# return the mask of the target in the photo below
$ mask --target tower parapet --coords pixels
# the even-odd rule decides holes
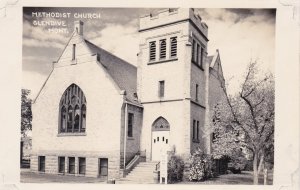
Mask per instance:
[[[188,20],[198,29],[207,37],[208,31],[208,27],[204,21],[203,23],[201,16],[192,8],[175,8],[171,9],[164,9],[159,11],[155,14],[151,13],[140,17],[140,26],[139,30],[140,32],[162,26],[179,23],[179,22],[183,22]]]

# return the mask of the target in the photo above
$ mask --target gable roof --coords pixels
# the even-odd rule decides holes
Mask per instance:
[[[210,73],[213,75],[218,75],[214,77],[220,78],[223,82],[225,80],[223,74],[223,72],[221,62],[219,50],[217,49],[214,55],[213,56],[209,56],[208,55],[207,60],[209,64],[210,69]]]
[[[207,60],[211,68],[211,66],[212,60],[214,56],[207,56]]]
[[[112,78],[121,90],[125,90],[126,92],[126,100],[133,103],[138,103],[135,94],[137,90],[137,68],[129,63],[123,60],[109,52],[97,46],[89,41],[85,39],[84,41],[91,52],[100,56],[99,64],[102,64],[108,73]]]

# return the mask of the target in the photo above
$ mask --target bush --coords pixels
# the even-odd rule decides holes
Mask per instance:
[[[230,157],[230,162],[228,164],[228,169],[232,171],[234,174],[238,173],[242,173],[241,172],[243,169],[244,171],[247,164],[248,160],[247,161],[245,153],[241,150],[243,149],[237,149],[233,152],[235,153]]]
[[[198,148],[193,154],[190,159],[191,165],[190,164],[189,179],[191,181],[202,181],[216,176],[216,168],[215,163],[212,156],[207,154],[205,154]]]
[[[168,183],[173,183],[177,182],[182,181],[184,168],[184,163],[182,159],[180,157],[173,155],[168,162]]]

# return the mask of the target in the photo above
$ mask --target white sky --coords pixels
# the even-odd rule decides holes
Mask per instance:
[[[46,27],[32,25],[33,18],[30,13],[33,11],[85,12],[101,12],[101,19],[88,20],[84,20],[84,32],[85,36],[88,40],[105,49],[136,66],[136,55],[138,51],[138,16],[156,10],[143,9],[75,9],[53,9],[34,10],[30,9],[24,11],[23,36],[23,70],[22,87],[32,90],[31,97],[34,98],[51,70],[51,66],[53,61],[57,60],[68,40],[70,34],[56,33],[52,33],[48,32]],[[251,59],[258,59],[260,68],[265,72],[268,71],[274,73],[275,57],[275,18],[274,11],[263,9],[197,9],[204,22],[209,26],[208,33],[209,40],[208,47],[208,55],[213,55],[216,49],[220,50],[221,59],[225,80],[229,81],[229,92],[234,93],[238,90],[239,84],[247,65]],[[72,32],[73,24],[73,19],[66,19],[68,31]],[[122,18],[118,15],[124,15]]]

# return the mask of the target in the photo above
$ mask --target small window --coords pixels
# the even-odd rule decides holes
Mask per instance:
[[[204,49],[205,48],[201,47],[201,51],[200,62],[200,66],[203,70],[203,63],[204,53]]]
[[[191,58],[192,62],[195,62],[195,52],[196,46],[195,48],[196,44],[196,43],[194,39],[193,38],[192,47],[192,60]]]
[[[199,87],[197,83],[196,85],[196,89],[195,100],[198,101],[198,89]]]
[[[157,137],[157,142],[159,142],[159,137]]]
[[[65,157],[58,157],[59,172],[60,173],[65,173]]]
[[[156,42],[154,41],[152,42],[150,42],[149,47],[150,50],[149,54],[150,56],[149,61],[155,61],[156,57]]]
[[[76,44],[73,44],[72,55],[72,60],[75,60],[76,54]]]
[[[38,171],[43,172],[45,172],[45,156],[39,156],[38,159]]]
[[[154,139],[154,143],[156,143],[156,139]]]
[[[168,144],[168,139],[166,139],[166,144]]]
[[[100,62],[100,54],[98,53],[97,52],[96,57],[97,61]]]
[[[129,137],[133,137],[133,129],[134,115],[133,113],[128,113],[128,125],[127,136]]]
[[[171,40],[171,45],[170,43],[171,46],[170,51],[171,49],[170,53],[170,57],[172,58],[177,57],[177,37],[173,37],[169,40]]]
[[[164,40],[160,40],[160,59],[166,59],[166,39],[162,39]]]
[[[108,159],[106,158],[100,158],[98,162],[99,162],[99,176],[107,176],[108,174]]]
[[[164,97],[164,91],[165,85],[165,81],[159,81],[159,97]]]
[[[163,136],[162,141],[164,141],[165,140]]]
[[[196,137],[196,120],[193,120],[193,127],[192,125],[193,129],[193,133],[192,131],[193,139],[197,138]]]
[[[199,140],[199,121],[197,121],[196,135],[196,140]]]
[[[197,44],[196,53],[196,62],[199,66],[200,61],[199,63],[200,52],[200,48],[199,44]]]
[[[69,166],[68,173],[73,174],[75,174],[75,157],[69,157],[68,162],[69,160]]]
[[[86,171],[86,158],[84,158],[80,157],[79,160],[79,174],[83,174],[84,175]]]

